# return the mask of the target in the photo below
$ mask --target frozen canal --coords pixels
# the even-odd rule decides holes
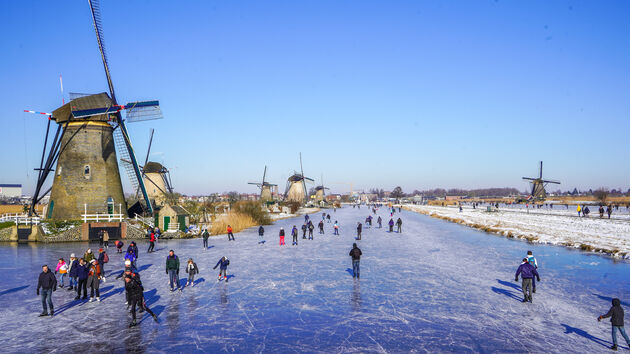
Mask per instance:
[[[88,244],[0,246],[0,337],[3,352],[403,352],[467,351],[478,352],[604,352],[610,344],[610,322],[596,322],[597,316],[608,311],[611,297],[620,297],[626,312],[630,312],[630,264],[557,246],[535,245],[494,236],[416,213],[403,211],[403,234],[388,233],[383,229],[363,229],[363,240],[358,242],[363,252],[360,281],[352,280],[349,252],[352,245],[357,221],[363,222],[369,211],[364,207],[359,210],[346,207],[332,215],[341,224],[341,236],[332,236],[332,224],[325,224],[326,236],[316,234],[313,241],[299,239],[299,246],[291,246],[291,238],[287,231],[286,246],[279,247],[277,233],[281,225],[288,231],[293,224],[300,226],[304,218],[282,220],[266,228],[266,245],[259,245],[255,228],[236,235],[236,241],[228,243],[226,237],[210,238],[211,249],[203,251],[201,239],[159,242],[156,253],[146,254],[146,242],[140,242],[139,265],[149,307],[159,314],[159,325],[145,316],[137,328],[129,329],[122,281],[110,276],[101,287],[101,303],[74,302],[74,294],[60,288],[53,296],[57,314],[51,318],[38,318],[42,305],[35,293],[38,274],[44,262],[53,267],[59,257],[68,258],[70,253],[83,254]],[[169,249],[174,249],[182,261],[181,277],[183,283],[185,260],[192,257],[200,268],[198,285],[180,292],[170,293],[165,272],[165,258]],[[519,287],[514,281],[514,272],[529,248],[538,259],[542,279],[532,304],[522,304]],[[211,269],[223,254],[230,258],[229,283],[216,282],[217,271]],[[119,272],[122,268],[122,257],[112,250],[106,270]],[[379,212],[386,224],[390,215],[383,209]],[[321,213],[311,215],[316,224],[321,218]]]

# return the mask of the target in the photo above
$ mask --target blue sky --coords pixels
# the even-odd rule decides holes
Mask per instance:
[[[329,182],[353,182],[355,189],[402,186],[405,191],[430,188],[512,186],[525,190],[521,177],[537,174],[537,161],[545,160],[545,176],[563,181],[561,188],[629,188],[626,144],[630,121],[630,24],[627,20],[629,1],[229,1],[102,1],[103,25],[112,74],[119,101],[159,99],[166,119],[128,125],[139,160],[144,160],[150,128],[156,129],[151,158],[171,168],[175,190],[193,195],[234,190],[255,192],[246,182],[260,179],[264,165],[269,165],[269,179],[284,188],[286,177],[299,166],[298,151],[303,153],[305,174]],[[45,119],[21,112],[24,108],[49,112],[61,104],[58,75],[62,73],[66,92],[101,92],[107,89],[87,1],[0,2],[0,75],[3,87],[0,99],[2,183],[22,183],[31,194],[43,143]],[[350,188],[343,184],[330,184],[333,191],[342,192]]]

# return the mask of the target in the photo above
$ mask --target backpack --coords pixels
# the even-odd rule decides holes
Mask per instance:
[[[104,253],[103,261],[104,263],[108,263],[109,261],[109,257],[107,253]]]

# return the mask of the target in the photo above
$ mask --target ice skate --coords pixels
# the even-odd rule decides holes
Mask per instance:
[[[129,324],[129,328],[136,326],[137,322],[136,324],[136,320],[134,320]]]
[[[99,302],[100,302],[100,297],[96,297],[96,301]]]
[[[46,312],[42,312],[39,316],[39,317],[43,317],[48,316],[48,313]]]

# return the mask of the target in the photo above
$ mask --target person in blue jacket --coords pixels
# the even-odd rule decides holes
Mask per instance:
[[[227,269],[227,268],[230,263],[227,257],[223,256],[212,269],[216,269],[219,265],[221,267],[220,268],[218,280],[222,280],[222,275],[224,280],[228,283],[228,278],[226,273]]]
[[[515,277],[515,281],[517,281],[520,274],[522,278],[522,289],[524,296],[523,302],[533,302],[532,293],[532,283],[534,276],[536,277],[538,282],[540,282],[540,278],[536,268],[529,263],[527,258],[523,258],[522,263],[518,268]]]
[[[81,290],[83,290],[83,295],[82,299],[85,300],[87,299],[87,283],[89,272],[89,267],[83,258],[81,258],[76,268],[76,274],[78,279],[77,292],[77,297],[76,295],[75,300],[81,299]]]
[[[129,260],[131,263],[132,267],[137,269],[136,264],[137,256],[132,252],[134,251],[130,249],[125,255],[124,258],[125,260]]]
[[[127,252],[132,251],[134,255],[136,260],[138,259],[138,254],[139,254],[137,245],[136,245],[135,241],[132,241],[128,247]]]

